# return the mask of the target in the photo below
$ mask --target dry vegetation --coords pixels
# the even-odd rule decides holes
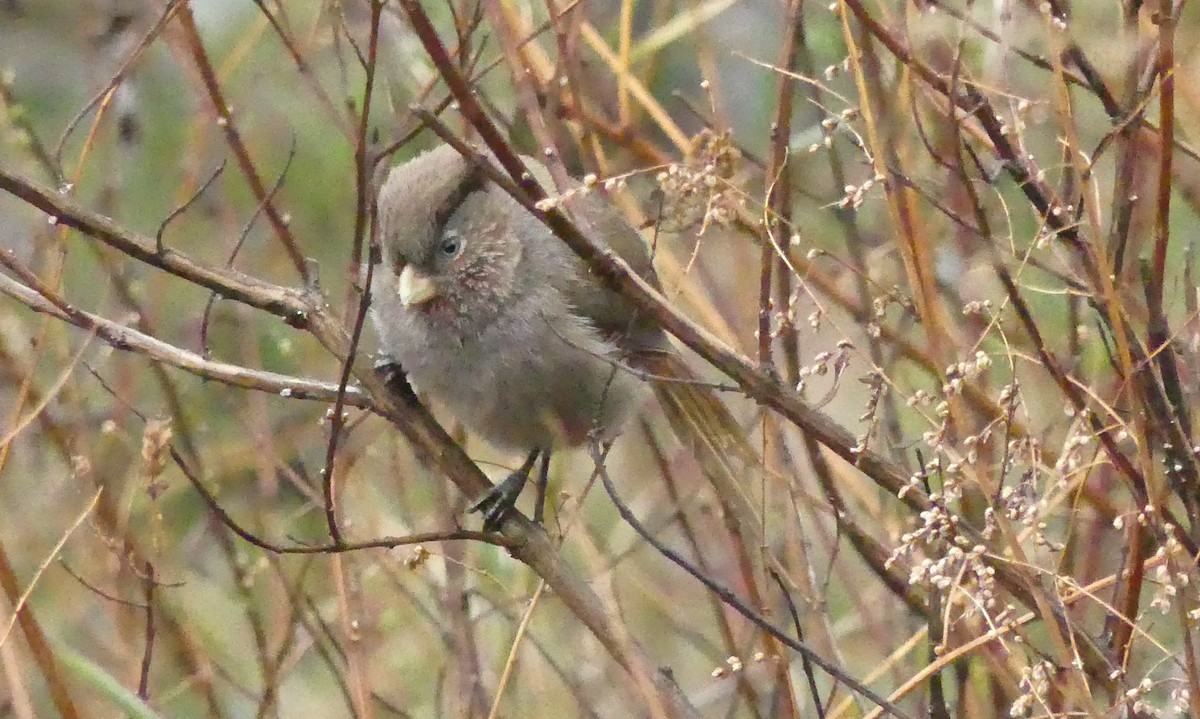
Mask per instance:
[[[1181,0],[830,0],[324,0],[6,0],[0,9],[0,549],[0,716],[429,717],[1200,717],[1200,468],[1197,285],[1193,270],[1200,192],[1200,85],[1195,80],[1200,11]],[[374,338],[363,319],[374,239],[374,190],[386,168],[439,141],[437,135],[488,147],[512,166],[513,151],[538,156],[583,189],[508,185],[601,275],[664,324],[741,422],[754,449],[723,458],[678,441],[652,400],[605,457],[582,450],[557,454],[546,532],[519,517],[489,536],[465,505],[520,458],[498,454],[372,371]],[[654,244],[663,293],[636,281],[559,210],[578,191],[606,192]]]

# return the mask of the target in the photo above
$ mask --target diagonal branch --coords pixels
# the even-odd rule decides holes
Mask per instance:
[[[199,355],[98,315],[70,307],[47,297],[45,287],[36,291],[0,273],[0,292],[36,312],[47,314],[77,327],[90,331],[114,348],[143,355],[154,361],[176,367],[203,379],[216,381],[230,386],[264,392],[290,398],[332,402],[338,394],[338,385],[211,360]],[[345,404],[366,409],[374,407],[371,399],[359,388],[347,387]],[[7,253],[0,253],[0,262],[11,268]]]

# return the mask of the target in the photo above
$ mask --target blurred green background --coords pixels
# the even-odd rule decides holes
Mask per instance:
[[[243,527],[279,543],[326,541],[319,481],[330,433],[326,405],[240,390],[152,364],[4,299],[0,305],[0,541],[84,716],[118,714],[123,701],[162,716],[487,716],[529,601],[538,601],[500,704],[500,716],[645,716],[638,688],[533,573],[496,547],[462,542],[314,557],[278,556],[247,545],[218,522],[164,452],[166,437]],[[797,84],[791,129],[792,182],[793,292],[771,306],[771,327],[794,324],[801,364],[814,368],[845,339],[853,346],[844,372],[811,372],[805,397],[908,470],[939,454],[922,440],[936,426],[946,366],[987,352],[993,364],[972,379],[993,400],[1015,379],[1025,390],[1019,416],[1039,445],[1002,470],[995,454],[981,460],[1008,493],[1032,493],[1033,514],[1017,522],[1030,564],[1086,585],[1115,573],[1122,541],[1111,520],[1129,515],[1129,498],[1096,458],[1094,437],[1074,420],[1015,323],[999,327],[1003,293],[992,272],[994,259],[1022,270],[1029,301],[1053,350],[1101,395],[1117,384],[1095,318],[1067,288],[1077,268],[993,157],[975,122],[951,112],[882,47],[857,35],[866,78],[855,82],[839,16],[823,3],[805,3],[804,43],[811,78]],[[164,243],[200,261],[296,288],[301,282],[227,142],[178,17],[135,53],[165,8],[149,0],[5,0],[0,3],[0,69],[4,74],[0,167],[63,190],[84,205],[149,238],[175,210],[190,202],[163,230]],[[320,287],[337,313],[353,317],[354,149],[369,29],[367,2],[207,0],[189,6],[240,138],[302,253],[319,267]],[[1069,33],[1058,33],[1038,10],[1013,2],[1008,20],[991,8],[950,5],[1006,38],[994,43],[938,3],[878,2],[870,10],[926,63],[948,74],[956,63],[1013,125],[1019,148],[1066,197],[1084,191],[1100,226],[1079,219],[1092,243],[1103,245],[1117,186],[1151,197],[1157,145],[1145,139],[1135,181],[1123,186],[1114,177],[1113,125],[1093,96],[1010,53],[1012,45],[1050,57],[1070,37],[1116,88],[1155,30],[1147,19],[1123,26],[1116,3],[1075,3]],[[592,463],[581,451],[557,456],[553,482],[563,553],[707,717],[815,716],[798,658],[776,658],[761,634],[638,540],[598,490],[581,501]],[[762,220],[779,78],[789,8],[776,0],[583,1],[578,14],[610,48],[620,48],[627,18],[631,72],[687,138],[708,127],[730,132],[740,160],[722,187],[749,218]],[[806,636],[854,676],[895,688],[929,663],[928,618],[911,612],[850,547],[808,462],[798,431],[734,393],[728,400],[766,450],[764,466],[744,477],[765,524],[768,547],[800,606]],[[0,196],[0,244],[79,306],[215,360],[333,382],[341,366],[305,332],[104,248],[5,193]],[[750,591],[711,489],[650,406],[618,444],[608,465],[626,500],[660,536],[741,594]],[[352,409],[336,462],[347,529],[357,540],[476,525],[455,489],[419,465],[399,435],[378,418]],[[743,227],[655,235],[668,297],[747,356],[756,356],[761,244]],[[528,44],[552,62],[575,47],[589,110],[621,132],[589,131],[606,158],[601,177],[633,174],[616,199],[636,223],[654,212],[656,173],[687,154],[644,106],[623,107],[619,83],[594,45],[541,31]],[[379,150],[413,128],[407,105],[445,97],[429,62],[395,2],[385,5],[368,136]],[[946,672],[956,716],[996,716],[1029,689],[1020,681],[1048,650],[1036,622],[1018,642],[990,647]],[[1200,177],[1188,155],[1176,164],[1167,308],[1186,358],[1195,359],[1194,281],[1188,278]],[[871,160],[901,171],[912,187],[913,232],[925,243],[946,321],[944,336],[915,321],[905,238]],[[0,717],[49,716],[58,711],[23,629],[8,627],[0,636]],[[888,553],[919,520],[844,463],[833,470],[853,516]],[[1148,623],[1130,658],[1130,677],[1154,676],[1153,704],[1170,715],[1184,671],[1162,660],[1191,626]],[[1177,138],[1196,137],[1195,6],[1188,5],[1177,28]],[[525,152],[534,149],[504,62],[479,81],[480,93]],[[985,631],[1003,606],[954,616],[946,635],[952,645]],[[964,210],[969,183],[993,226],[986,244],[950,217]],[[448,45],[473,3],[425,3]],[[459,433],[472,456],[495,479],[520,462]],[[1153,206],[1142,202],[1134,213],[1130,257],[1147,256]],[[547,3],[495,2],[530,30],[547,21]],[[882,422],[864,415],[874,364],[890,389]],[[761,608],[783,627],[793,620],[776,588],[760,576]],[[1093,603],[1070,615],[1098,635],[1106,613]],[[565,155],[576,174],[599,169],[580,142]],[[499,56],[487,21],[475,37],[484,66]],[[950,433],[946,457],[965,456],[972,428]],[[958,131],[977,143],[979,163],[953,155]],[[391,165],[434,143],[428,131],[395,152]],[[100,107],[79,114],[125,66],[128,73]],[[916,716],[928,716],[929,700],[916,692],[901,703]],[[965,303],[991,300],[995,316],[964,316]],[[1142,302],[1136,279],[1120,286],[1132,306]],[[1187,402],[1194,404],[1192,366],[1184,361]],[[819,674],[821,696],[847,697]],[[863,114],[879,123],[872,140]],[[873,323],[889,329],[879,346]],[[861,187],[861,205],[843,201]]]

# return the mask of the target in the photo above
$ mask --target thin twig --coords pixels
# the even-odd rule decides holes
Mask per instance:
[[[602,458],[597,455],[595,459],[598,475],[619,514],[640,536],[664,556],[721,598],[722,602],[782,643],[808,659],[836,679],[844,683],[853,690],[894,716],[903,719],[909,716],[889,701],[856,680],[853,676],[826,660],[805,644],[792,638],[738,598],[735,594],[692,566],[687,560],[670,549],[644,527],[628,507],[620,499],[604,465]]]

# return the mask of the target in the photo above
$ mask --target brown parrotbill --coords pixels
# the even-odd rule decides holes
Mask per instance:
[[[594,277],[583,260],[538,219],[452,147],[443,144],[393,169],[379,194],[378,206],[382,259],[372,292],[372,314],[383,354],[400,366],[416,390],[446,407],[466,427],[497,448],[527,452],[523,465],[472,507],[483,512],[485,530],[499,529],[538,461],[542,459],[536,517],[540,519],[549,454],[556,448],[613,440],[651,384],[678,436],[699,453],[700,464],[727,464],[727,452],[751,453],[738,425],[720,401],[698,383],[654,321]],[[658,286],[648,245],[603,196],[580,192],[563,206],[645,280]],[[526,166],[543,177],[545,169],[526,157]],[[728,481],[728,467],[718,467]]]

